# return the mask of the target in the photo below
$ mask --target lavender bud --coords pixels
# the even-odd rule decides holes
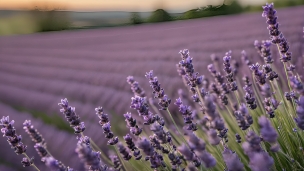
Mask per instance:
[[[237,133],[235,134],[236,140],[237,143],[241,143],[241,136]]]
[[[123,157],[123,159],[128,161],[128,159],[129,161],[132,157],[124,146],[120,143],[118,143],[117,146],[118,146],[118,150]]]
[[[29,159],[25,157],[24,157],[21,162],[23,166],[23,167],[27,167],[31,166],[34,162],[34,158],[33,157],[30,159]]]
[[[47,166],[53,171],[72,171],[74,170],[70,168],[65,166],[59,161],[55,159],[51,156],[47,157],[42,158],[42,160],[46,165]]]
[[[138,142],[138,147],[143,150],[144,153],[148,156],[152,156],[154,153],[154,149],[151,145],[150,141],[145,138],[141,138],[143,139]]]
[[[203,162],[205,167],[208,168],[214,167],[216,164],[216,159],[209,153],[205,151],[204,151],[200,153],[199,152],[198,156]]]
[[[127,83],[131,85],[131,89],[135,96],[136,95],[141,97],[145,97],[145,93],[143,89],[140,87],[138,82],[134,80],[134,77],[132,76],[128,76],[127,79]]]
[[[242,171],[244,170],[244,166],[243,164],[238,157],[236,153],[234,153],[229,149],[226,147],[225,147],[223,152],[222,155],[227,167],[229,171]]]
[[[41,135],[37,130],[36,128],[35,130],[33,125],[32,125],[30,120],[25,120],[25,122],[23,124],[24,127],[23,128],[27,134],[29,134],[32,139],[32,141],[34,141],[36,143],[41,143],[41,144],[45,145],[45,141]]]
[[[253,171],[270,171],[272,166],[274,162],[274,161],[267,153],[263,152],[259,153],[254,153],[250,159],[250,163],[249,165],[252,170]]]
[[[270,122],[265,116],[261,116],[259,119],[259,124],[261,128],[261,130],[260,128],[261,134],[264,140],[271,143],[275,143],[277,140],[277,136],[278,136],[276,131],[275,130],[272,126]]]
[[[73,127],[75,135],[76,134],[80,134],[78,133],[84,132],[85,128],[84,122],[82,122],[81,123],[80,118],[75,112],[75,108],[68,105],[68,101],[65,97],[65,99],[61,99],[61,103],[58,103],[59,106],[63,108],[59,110],[65,115],[65,116],[67,120],[70,124],[71,127]]]
[[[34,146],[35,149],[41,158],[46,157],[48,155],[49,155],[46,148],[43,144],[38,143],[37,142]]]
[[[15,153],[18,155],[22,154],[26,152],[27,146],[25,145],[21,142],[22,138],[21,135],[17,135],[16,132],[16,131],[13,125],[14,124],[14,120],[9,121],[9,116],[3,116],[1,120],[0,118],[0,126],[2,126],[1,131],[2,132],[4,137],[6,137],[8,142],[10,145],[13,150],[14,148]]]
[[[208,138],[208,140],[210,144],[214,145],[218,145],[219,144],[221,140],[217,135],[217,134],[216,130],[212,129],[211,129],[207,132]]]
[[[94,171],[96,170],[101,171],[106,171],[108,167],[102,163],[100,155],[100,152],[94,152],[90,144],[90,138],[86,136],[84,137],[80,137],[77,144],[76,150],[75,150],[79,157],[85,164],[87,169]],[[46,162],[48,162],[50,166],[56,166],[58,162],[58,161],[53,159],[52,157],[48,157],[46,161]],[[46,164],[48,165],[47,163]]]
[[[105,124],[105,123],[109,122],[108,114],[105,114],[102,107],[97,107],[96,109],[95,107],[96,114],[100,120],[99,123],[101,125]]]

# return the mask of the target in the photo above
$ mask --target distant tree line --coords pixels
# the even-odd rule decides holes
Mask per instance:
[[[131,15],[130,24],[152,23],[159,22],[163,22],[177,20],[193,19],[198,18],[209,17],[221,15],[225,15],[236,14],[244,12],[258,11],[262,11],[262,9],[260,5],[254,6],[249,5],[245,7],[241,6],[241,5],[237,0],[233,0],[230,4],[225,4],[214,6],[210,5],[197,9],[192,9],[181,14],[182,15],[176,16],[172,16],[167,12],[163,9],[157,9],[156,11],[152,12],[151,16],[146,19],[142,18],[139,13],[135,12],[134,11]],[[276,7],[286,7],[291,6],[304,5],[304,0],[273,0],[270,2],[274,2]]]

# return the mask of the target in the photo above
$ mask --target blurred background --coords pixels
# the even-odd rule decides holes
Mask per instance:
[[[179,96],[178,89],[182,89],[187,96],[188,92],[177,72],[175,65],[180,61],[179,50],[189,48],[196,70],[201,74],[209,76],[206,67],[211,61],[210,56],[214,54],[219,56],[220,62],[226,51],[232,50],[233,59],[240,64],[241,75],[249,71],[241,62],[241,51],[245,49],[250,58],[262,60],[254,48],[253,44],[254,40],[264,40],[269,39],[265,18],[261,17],[262,5],[267,2],[263,0],[240,0],[236,1],[222,0],[122,0],[75,0],[71,1],[53,0],[0,0],[0,117],[9,115],[15,122],[17,133],[22,135],[24,143],[28,145],[28,156],[35,156],[35,162],[41,170],[48,170],[40,160],[33,147],[33,143],[22,128],[24,120],[29,119],[44,137],[48,143],[49,150],[57,159],[78,170],[84,170],[75,153],[76,137],[63,116],[59,111],[58,103],[64,98],[68,98],[70,105],[76,107],[76,112],[85,123],[86,127],[85,135],[89,136],[101,147],[107,150],[106,143],[96,115],[94,109],[101,105],[113,121],[112,129],[115,134],[121,136],[128,132],[122,115],[128,111],[136,115],[136,111],[130,109],[130,105],[132,94],[130,87],[125,80],[127,76],[132,75],[144,89],[148,97],[152,97],[152,91],[144,74],[150,70],[154,71],[166,93],[174,101]],[[304,15],[304,0],[274,0],[280,25],[280,29],[288,40],[293,54],[293,62],[299,65],[298,72],[303,72],[304,60],[304,41],[303,37]],[[20,162],[22,157],[15,155],[4,138],[0,138],[0,171],[23,170],[32,170],[32,168],[23,168]],[[169,108],[178,120],[179,116],[173,104]]]

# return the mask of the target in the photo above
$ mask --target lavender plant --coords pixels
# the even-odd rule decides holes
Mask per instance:
[[[148,91],[142,89],[133,76],[126,77],[134,96],[130,99],[132,112],[127,112],[123,114],[129,132],[120,138],[111,127],[109,115],[105,113],[103,108],[98,106],[95,110],[102,131],[108,143],[108,151],[101,150],[91,138],[85,135],[86,126],[75,112],[75,108],[70,106],[67,99],[63,99],[59,105],[62,112],[77,136],[75,140],[76,147],[75,151],[83,164],[85,169],[93,171],[122,170],[138,171],[143,170],[172,171],[216,170],[237,171],[304,170],[303,150],[304,140],[304,86],[299,75],[291,61],[292,54],[289,50],[289,45],[279,28],[278,20],[273,3],[263,6],[263,15],[266,19],[271,40],[255,41],[253,45],[265,63],[261,64],[248,57],[244,50],[241,54],[242,60],[250,75],[244,76],[241,83],[238,73],[239,65],[233,61],[232,51],[223,54],[223,67],[221,68],[219,57],[212,55],[212,63],[207,67],[215,81],[210,82],[194,70],[194,58],[190,56],[189,50],[185,49],[180,51],[181,59],[176,66],[178,72],[190,93],[188,98],[195,103],[184,102],[187,97],[180,90],[179,94],[183,96],[174,101],[180,113],[172,111],[171,100],[152,71],[145,73],[153,92],[153,96],[158,102],[161,112],[156,109],[153,103],[148,103]],[[42,136],[34,127],[28,119],[23,124],[25,130],[35,144],[34,147],[46,165],[52,170],[69,171],[74,170],[59,161],[48,151],[46,143]],[[40,170],[34,164],[33,160],[25,154],[27,146],[21,142],[21,136],[17,135],[12,122],[7,115],[0,120],[1,131],[16,154],[22,154],[26,156],[22,161],[23,166],[33,166],[36,170]],[[283,63],[286,77],[280,75],[281,72],[275,63],[279,60]],[[272,54],[271,47],[274,43],[277,47],[279,57]],[[225,75],[220,72],[222,68]]]

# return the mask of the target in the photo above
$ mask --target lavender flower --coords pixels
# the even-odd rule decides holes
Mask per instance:
[[[276,11],[273,7],[273,3],[269,4],[267,2],[265,6],[263,6],[263,10],[262,17],[265,17],[267,21],[266,22],[269,26],[267,28],[269,31],[269,33],[271,36],[272,43],[276,43],[274,44],[280,43],[280,41],[279,37],[281,34],[281,32],[279,30],[279,24],[277,22]]]
[[[290,78],[290,82],[293,89],[297,92],[302,95],[304,95],[304,86],[302,82],[300,80],[298,76],[293,76],[291,77]]]
[[[136,95],[141,97],[145,97],[145,93],[143,89],[140,87],[138,82],[134,80],[134,77],[132,76],[128,76],[127,79],[127,83],[131,85],[131,89],[135,96]]]
[[[133,156],[134,156],[136,160],[140,160],[142,157],[141,153],[140,155],[140,150],[138,150],[138,149],[133,141],[132,137],[128,134],[125,134],[127,135],[123,137],[127,145],[128,149],[131,149],[129,150],[133,151]]]
[[[14,120],[9,121],[9,116],[3,116],[1,120],[0,119],[1,132],[2,132],[4,137],[6,137],[8,142],[10,145],[12,149],[14,149],[16,154],[18,155],[22,154],[26,152],[27,146],[25,145],[21,142],[22,138],[21,135],[17,135],[16,132],[16,131],[13,125],[14,124]]]
[[[241,143],[241,137],[237,132],[235,135],[236,141],[237,143]]]
[[[177,171],[178,167],[182,164],[182,161],[181,161],[179,156],[178,156],[173,153],[169,153],[168,156],[168,157],[170,160],[172,166],[171,170],[172,168],[172,171]]]
[[[117,144],[118,150],[123,157],[123,159],[128,161],[128,159],[129,161],[132,157],[124,146],[120,143]]]
[[[153,90],[154,98],[158,98],[159,99],[159,103],[158,103],[161,108],[161,110],[166,110],[170,104],[171,103],[171,99],[169,99],[167,95],[165,93],[163,89],[161,88],[157,78],[153,76],[153,72],[152,69],[149,73],[148,71],[145,76],[149,79],[150,86],[151,86]]]
[[[260,153],[254,153],[252,157],[250,159],[250,164],[249,162],[250,167],[252,170],[253,171],[270,171],[272,166],[274,162],[273,158],[269,156],[266,152],[262,152]]]
[[[84,122],[81,122],[80,118],[75,112],[75,108],[70,106],[69,107],[68,100],[65,98],[66,99],[61,99],[61,103],[58,103],[59,106],[63,108],[59,110],[65,115],[65,116],[67,120],[70,124],[71,127],[73,127],[75,135],[76,134],[78,134],[84,132],[85,128]]]
[[[25,120],[25,122],[23,124],[24,127],[23,128],[27,134],[29,134],[32,139],[32,141],[36,142],[34,143],[39,143],[43,145],[47,144],[45,142],[45,141],[41,135],[37,130],[36,128],[35,130],[33,125],[32,125],[30,120]]]
[[[101,125],[102,125],[109,122],[108,114],[104,113],[104,112],[102,107],[97,107],[96,109],[95,107],[96,114],[100,120],[99,123]]]
[[[124,114],[125,119],[126,117],[125,121],[127,122],[127,126],[130,128],[130,132],[135,135],[138,136],[141,134],[142,130],[142,128],[139,128],[137,124],[136,125],[136,120],[132,117],[131,113],[127,112],[128,113]]]
[[[29,159],[27,158],[23,158],[21,162],[23,166],[24,167],[28,167],[34,164],[34,157],[33,157]]]
[[[204,151],[198,154],[198,158],[200,158],[204,164],[205,167],[208,168],[214,167],[216,165],[216,161],[214,157],[209,153],[206,151]]]
[[[120,161],[118,156],[114,155],[113,155],[111,156],[110,157],[112,162],[114,166],[113,166],[115,170],[116,171],[120,171],[122,166],[122,165]]]
[[[52,157],[53,156],[50,156],[42,158],[42,161],[53,171],[73,171],[73,169],[65,166],[59,161]],[[105,170],[100,170],[103,171],[107,171]]]
[[[263,59],[264,59],[265,63],[269,64],[273,63],[273,60],[271,56],[271,51],[270,47],[271,45],[271,41],[269,40],[264,40],[260,43],[256,40],[254,43],[255,46],[258,51],[258,52]]]
[[[85,163],[87,169],[94,171],[107,171],[108,169],[108,167],[102,163],[100,155],[100,152],[97,152],[93,151],[93,150],[90,143],[90,138],[86,136],[84,137],[80,137],[77,144],[76,151],[76,152],[81,160]]]
[[[277,137],[278,137],[277,133],[273,127],[272,126],[270,122],[265,116],[261,116],[259,119],[259,124],[261,129],[260,129],[262,137],[264,138],[262,139],[270,143],[275,143],[277,141]]]
[[[203,76],[198,76],[198,75],[197,71],[195,74],[194,69],[192,62],[193,59],[190,56],[189,51],[188,49],[184,49],[179,52],[181,55],[182,59],[179,63],[183,68],[186,73],[186,76],[189,87],[191,88],[201,85],[203,81]]]
[[[278,79],[278,74],[274,71],[272,69],[270,65],[268,63],[267,65],[263,65],[263,70],[266,75],[266,78],[271,81],[275,80],[273,79]]]
[[[295,118],[295,120],[297,124],[297,125],[300,129],[304,130],[304,96],[300,96],[298,101],[296,102],[297,104],[296,112],[297,114],[297,118]]]
[[[234,78],[234,73],[230,63],[231,57],[231,53],[233,52],[229,51],[228,51],[223,58],[224,71],[225,71],[227,75],[226,76],[228,83],[229,81],[230,90],[232,91],[236,91],[237,89],[237,85]]]
[[[248,57],[248,56],[245,50],[244,49],[241,53],[241,57],[243,62],[248,66],[250,66],[252,64]]]
[[[138,147],[142,149],[145,154],[147,155],[146,159],[150,160],[151,166],[151,168],[157,168],[161,166],[165,166],[165,164],[164,164],[162,156],[157,153],[154,149],[150,142],[150,141],[145,138],[143,138],[143,139],[139,141],[138,146]]]
[[[259,69],[260,65],[261,64],[257,63],[255,64],[251,64],[253,65],[249,66],[250,70],[254,72],[252,73],[254,73],[256,82],[260,84],[260,85],[264,85],[266,82],[266,74]]]
[[[245,92],[245,97],[244,97],[248,107],[252,110],[256,109],[257,107],[256,101],[254,95],[254,93],[251,88],[252,84],[250,83],[248,75],[247,77],[246,75],[243,79],[245,83],[245,86],[243,88]]]
[[[193,123],[193,119],[192,112],[190,106],[188,106],[184,105],[181,99],[182,98],[178,98],[174,104],[178,106],[179,108],[179,110],[182,114],[184,121],[185,125],[186,123],[187,125],[186,129],[188,130],[195,131],[197,130],[197,127],[195,123]]]
[[[228,170],[231,171],[242,171],[244,170],[244,166],[243,164],[238,157],[236,153],[231,151],[231,150],[226,147],[225,147],[223,152],[222,155],[225,162]]]
[[[118,139],[117,135],[115,138],[114,135],[110,128],[111,128],[110,122],[109,122],[107,123],[106,123],[102,125],[103,133],[105,134],[105,138],[109,139],[108,142],[109,145],[114,145],[118,143]]]
[[[189,144],[192,150],[200,151],[204,151],[205,150],[205,146],[206,146],[204,141],[197,137],[194,133],[191,132],[188,134],[189,138]]]
[[[216,130],[212,129],[210,129],[207,133],[208,137],[208,140],[210,144],[214,145],[218,145],[219,144],[221,140],[218,136]]]
[[[256,135],[253,131],[249,131],[246,136],[246,142],[243,143],[242,146],[246,155],[248,155],[250,157],[253,155],[251,154],[258,152],[256,153],[262,152],[262,149],[260,145],[261,139],[260,137]]]
[[[186,160],[194,163],[195,167],[199,167],[201,165],[201,161],[199,159],[195,154],[196,153],[192,153],[194,152],[192,151],[184,144],[181,145],[183,146],[178,147],[178,151],[182,154],[185,159]]]
[[[48,156],[49,154],[45,146],[45,144],[36,143],[34,146],[35,149],[41,158]]]

